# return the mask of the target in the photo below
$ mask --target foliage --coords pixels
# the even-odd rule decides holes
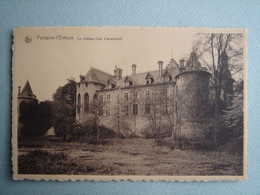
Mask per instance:
[[[44,134],[52,125],[52,106],[51,102],[47,101],[43,102],[39,102],[41,103],[39,104],[36,102],[23,102],[19,105],[20,113],[19,120],[20,124],[19,127],[19,131],[21,131],[21,135],[27,137],[40,136]]]
[[[58,88],[53,96],[53,111],[54,113],[53,124],[56,136],[64,136],[73,129],[73,125],[75,121],[76,113],[75,103],[76,99],[76,83],[77,82],[72,79],[68,79],[68,82],[63,86]]]
[[[238,83],[237,83],[234,95],[232,100],[232,104],[225,110],[224,110],[221,118],[222,122],[222,128],[221,137],[223,137],[227,140],[235,139],[239,137],[243,136],[243,83],[242,81]]]
[[[213,140],[215,145],[217,142],[218,133],[220,130],[220,116],[222,108],[221,105],[221,94],[225,92],[225,87],[227,83],[232,79],[232,75],[239,73],[243,70],[242,57],[243,57],[242,34],[234,34],[214,33],[209,34],[199,34],[199,38],[194,43],[194,50],[197,54],[203,66],[207,67],[207,68],[212,74],[211,82],[214,94],[214,127]]]

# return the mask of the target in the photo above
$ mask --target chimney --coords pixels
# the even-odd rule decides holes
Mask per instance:
[[[85,76],[81,75],[80,76],[80,82],[82,82],[85,78]]]
[[[161,78],[162,74],[163,65],[163,61],[158,61],[159,69],[158,68],[159,78]]]
[[[136,65],[134,64],[132,64],[132,75],[135,75],[136,73]]]
[[[114,77],[118,80],[120,80],[122,77],[122,69],[118,68],[116,67],[118,66],[115,66],[114,73]]]
[[[184,66],[184,64],[185,60],[183,59],[182,59],[180,61],[179,59],[180,67],[181,68],[185,67]]]
[[[22,94],[21,93],[21,87],[19,85],[18,90],[18,95]]]

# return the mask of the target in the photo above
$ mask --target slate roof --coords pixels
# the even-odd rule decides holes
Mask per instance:
[[[194,68],[196,69],[200,69],[201,67],[201,63],[199,61],[195,52],[191,52],[190,56],[186,64],[186,67]]]
[[[100,70],[96,69],[92,67],[91,67],[89,71],[87,73],[85,77],[82,82],[88,82],[99,83],[105,85],[106,85],[109,79],[113,79],[114,78],[113,75],[106,73]]]
[[[124,82],[129,82],[133,83],[133,80],[130,76],[126,76],[124,80]]]
[[[116,88],[123,87],[125,87],[125,81],[129,81],[133,83],[132,84],[131,86],[135,86],[146,85],[146,80],[147,76],[153,79],[154,80],[153,84],[156,84],[164,82],[163,76],[167,76],[170,74],[174,81],[175,76],[180,73],[179,69],[179,65],[177,63],[173,58],[169,63],[166,68],[162,69],[162,74],[160,79],[158,68],[157,70],[147,72],[139,73],[132,75],[125,76],[118,80],[116,80],[114,76],[92,67],[91,68],[88,72],[85,77],[81,82],[89,82],[100,83],[104,85],[106,85],[109,83],[116,84]]]
[[[22,91],[18,96],[18,97],[31,98],[36,99],[36,96],[34,95],[29,82],[28,79]]]
[[[154,80],[154,79],[153,75],[149,72],[148,72],[145,78],[146,79],[150,79]]]
[[[116,86],[117,84],[118,83],[114,80],[116,79],[110,78],[107,83],[108,84],[112,84]]]

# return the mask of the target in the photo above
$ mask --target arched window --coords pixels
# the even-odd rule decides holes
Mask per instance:
[[[78,94],[78,105],[77,110],[79,114],[81,107],[81,96],[82,95]]]
[[[96,94],[94,94],[93,99],[93,104],[91,106],[91,111],[97,112],[99,107],[101,103],[101,102],[98,101],[98,95]]]
[[[84,98],[84,108],[86,112],[89,111],[89,97],[88,93],[85,93]]]

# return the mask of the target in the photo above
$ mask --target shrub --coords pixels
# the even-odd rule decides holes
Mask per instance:
[[[48,101],[44,101],[46,102],[40,102],[40,104],[36,103],[38,102],[33,102],[29,103],[23,102],[19,105],[20,112],[18,130],[20,132],[19,134],[25,137],[31,137],[40,136],[44,134],[52,125],[52,107],[50,102]]]
[[[53,153],[45,151],[39,150],[35,150],[33,151],[27,153],[29,154],[22,155],[18,157],[18,170],[19,174],[65,174],[67,171],[69,164],[67,161],[69,160],[69,156],[68,154],[63,152],[57,153]]]

